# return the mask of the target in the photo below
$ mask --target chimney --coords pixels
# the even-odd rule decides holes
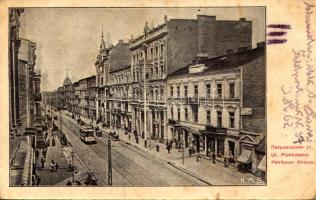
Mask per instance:
[[[238,47],[238,52],[242,52],[248,50],[248,47],[240,47],[239,49]]]
[[[166,24],[168,20],[168,19],[167,15],[164,15],[164,20]]]

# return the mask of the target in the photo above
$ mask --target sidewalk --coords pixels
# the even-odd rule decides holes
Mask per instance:
[[[124,130],[118,129],[114,129],[118,133],[121,140],[137,148],[161,159],[165,161],[174,167],[209,184],[214,185],[248,185],[253,184],[258,185],[262,185],[266,184],[260,178],[253,175],[253,174],[241,172],[235,167],[230,166],[224,167],[224,162],[217,161],[215,165],[212,161],[207,159],[201,159],[197,162],[196,155],[189,157],[188,148],[184,148],[184,163],[183,165],[182,152],[177,149],[172,148],[169,154],[167,150],[165,144],[152,140],[148,144],[147,148],[144,147],[144,139],[138,136],[139,142],[137,145],[134,135],[130,132],[130,141]],[[91,120],[80,117],[84,122],[96,126],[96,122],[91,123]],[[99,128],[106,133],[113,131],[113,129],[103,128],[99,125]],[[159,152],[156,151],[156,145],[159,145]],[[71,119],[70,115],[67,111],[67,116]],[[251,180],[246,182],[243,180]]]
[[[58,140],[56,136],[55,139],[55,146],[52,146],[52,140],[53,136],[51,130],[50,132],[49,130],[47,139],[49,140],[50,144],[50,145],[47,149],[46,161],[44,165],[44,168],[41,168],[41,164],[40,161],[42,156],[43,156],[41,152],[40,155],[36,162],[37,172],[41,179],[40,185],[44,186],[45,185],[55,185],[65,180],[71,179],[72,175],[72,171],[69,168],[67,159],[66,159],[59,141]],[[51,172],[50,169],[50,164],[53,159],[55,163],[58,163],[59,167],[57,172]]]

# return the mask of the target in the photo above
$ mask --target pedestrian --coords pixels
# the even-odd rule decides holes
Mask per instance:
[[[213,163],[216,164],[216,159],[215,161],[216,157],[215,153],[212,153],[212,155]]]
[[[131,137],[129,133],[128,136],[129,142]]]
[[[52,146],[55,146],[55,137],[53,137],[52,142]]]
[[[66,184],[67,186],[71,186],[72,184],[69,178]]]
[[[41,179],[41,178],[38,174],[37,179],[37,185],[40,185]]]
[[[159,152],[159,148],[160,148],[158,144],[156,146],[156,151]]]
[[[45,159],[44,156],[42,156],[41,161],[41,167],[44,168]]]
[[[226,156],[224,159],[224,167],[228,167],[228,162]]]
[[[138,136],[136,136],[136,142],[138,145],[139,141]]]
[[[47,150],[47,148],[44,148],[43,151],[43,157],[46,158]]]
[[[55,171],[56,167],[55,162],[52,160],[50,164],[50,169],[51,171]]]
[[[39,150],[36,150],[35,153],[35,155],[36,161],[39,157]]]
[[[167,144],[167,149],[169,154],[170,153],[171,145],[169,144]]]
[[[57,162],[55,164],[56,173],[58,170],[59,166]]]

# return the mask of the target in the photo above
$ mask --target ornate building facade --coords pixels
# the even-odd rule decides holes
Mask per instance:
[[[251,47],[251,40],[252,28],[251,21],[247,21],[243,17],[238,21],[226,21],[216,20],[215,16],[198,15],[196,19],[172,19],[168,20],[166,16],[162,25],[149,29],[147,22],[144,28],[144,34],[134,39],[130,40],[129,47],[131,51],[131,66],[133,95],[132,108],[132,130],[135,131],[144,138],[149,139],[157,139],[164,142],[168,139],[167,130],[166,98],[166,77],[181,67],[190,63],[195,59],[201,60],[214,57],[225,54],[228,51],[236,51],[240,48],[247,48]]]
[[[168,121],[168,139],[174,141],[183,142],[185,146],[195,149],[195,152],[203,154],[210,157],[214,153],[218,159],[228,158],[233,163],[246,165],[251,171],[256,172],[259,164],[264,158],[265,152],[260,147],[259,143],[265,143],[266,128],[265,101],[265,49],[264,44],[258,44],[257,49],[241,49],[237,52],[224,55],[201,61],[197,61],[172,73],[168,78],[167,85],[168,101],[167,105]]]

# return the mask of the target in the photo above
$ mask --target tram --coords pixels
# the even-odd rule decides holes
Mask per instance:
[[[80,139],[85,143],[96,143],[96,141],[94,135],[94,131],[92,127],[88,126],[81,126],[80,131]]]

